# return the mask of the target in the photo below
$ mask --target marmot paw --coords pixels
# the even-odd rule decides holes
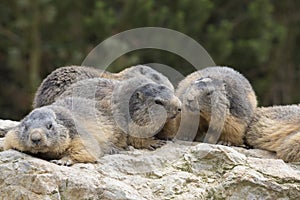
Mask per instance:
[[[70,166],[74,164],[74,162],[69,158],[61,158],[63,159],[56,160],[52,160],[49,162],[54,163],[58,165],[65,166]]]
[[[230,146],[233,144],[229,141],[218,141],[218,143],[217,144],[226,146]]]
[[[118,154],[120,151],[120,149],[116,147],[113,147],[108,150],[108,154]]]
[[[156,149],[161,147],[166,144],[167,141],[166,140],[162,140],[154,139],[156,140],[152,140],[151,143],[150,143],[148,148],[147,149],[152,151]]]

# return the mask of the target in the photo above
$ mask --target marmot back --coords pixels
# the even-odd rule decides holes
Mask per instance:
[[[257,106],[257,102],[255,94],[248,80],[238,72],[228,67],[209,67],[195,72],[189,75],[179,83],[176,94],[183,103],[182,114],[170,124],[166,126],[173,131],[165,130],[168,134],[172,132],[176,134],[180,127],[180,130],[177,136],[177,139],[203,141],[206,132],[208,131],[206,142],[215,143],[219,137],[219,143],[230,145],[242,145],[245,130],[251,119]],[[191,125],[191,121],[198,126],[198,130],[190,131]],[[199,117],[199,122],[194,123],[194,118]],[[218,133],[221,133],[220,139]]]
[[[96,105],[97,109],[103,112],[111,112],[111,108],[112,94],[113,94],[116,87],[121,84],[121,82],[117,80],[108,79],[104,78],[93,78],[91,79],[87,79],[79,81],[71,85],[67,88],[65,92],[60,95],[60,98],[71,97],[77,97],[94,100],[96,102],[95,107]]]
[[[250,124],[245,136],[247,144],[253,147],[270,151],[276,152],[278,158],[282,159],[287,162],[296,162],[300,161],[300,105],[289,105],[287,106],[283,106],[263,107],[257,108],[254,116]]]
[[[45,78],[39,87],[35,95],[33,106],[35,108],[40,107],[45,105],[49,105],[55,101],[70,85],[78,81],[91,78],[105,78],[119,80],[124,80],[140,76],[144,77],[153,81],[157,83],[162,84],[168,87],[172,90],[174,90],[173,86],[166,76],[147,66],[143,65],[138,65],[128,68],[127,68],[119,73],[112,73],[91,67],[73,66],[62,67],[55,70],[49,75]]]
[[[78,81],[89,78],[100,77],[110,76],[110,73],[105,71],[90,67],[74,66],[68,66],[66,67],[62,67],[55,70],[45,78],[39,87],[36,93],[34,98],[33,107],[36,108],[43,106],[52,104],[70,85]]]
[[[170,82],[168,78],[161,73],[145,65],[138,65],[131,67],[127,68],[120,72],[116,74],[116,79],[123,80],[129,79],[130,78],[134,78],[138,76],[142,76],[146,77],[156,83],[164,85],[170,89],[174,91],[174,87],[172,83]]]

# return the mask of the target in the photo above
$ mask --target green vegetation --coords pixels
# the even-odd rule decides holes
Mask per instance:
[[[33,94],[44,77],[57,67],[68,65],[80,65],[88,52],[105,39],[117,33],[134,28],[148,26],[164,27],[179,31],[191,37],[200,43],[209,53],[217,64],[231,66],[245,75],[252,83],[259,98],[260,105],[300,103],[300,94],[296,86],[300,84],[300,60],[298,47],[300,39],[300,19],[299,10],[300,2],[294,1],[260,0],[247,0],[243,1],[233,0],[228,1],[208,0],[193,0],[163,1],[151,0],[107,1],[81,0],[77,1],[39,0],[17,0],[11,1],[3,0],[0,7],[0,78],[0,118],[20,119],[30,111]],[[190,73],[192,69],[188,62],[173,54],[163,51],[149,49],[132,52],[121,57],[112,64],[110,71],[118,71],[123,68],[134,64],[154,62],[172,66],[184,74]]]

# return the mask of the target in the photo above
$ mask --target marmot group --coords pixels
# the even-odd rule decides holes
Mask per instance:
[[[43,81],[39,87],[37,91],[34,99],[33,106],[35,108],[51,104],[72,84],[78,81],[91,78],[106,78],[120,80],[124,80],[135,77],[140,76],[151,80],[157,83],[162,84],[168,87],[172,90],[174,90],[172,83],[165,76],[153,69],[147,66],[143,65],[139,65],[124,69],[118,73],[112,73],[102,70],[96,68],[79,66],[68,66],[59,68],[55,70],[46,77]]]
[[[277,156],[287,162],[300,161],[300,105],[265,107],[257,108],[257,102],[255,93],[249,82],[243,75],[231,68],[215,66],[199,70],[189,75],[178,84],[175,95],[173,86],[165,76],[149,67],[142,65],[137,65],[117,73],[112,73],[90,67],[71,66],[59,68],[51,73],[42,83],[36,93],[33,105],[35,109],[24,118],[19,125],[8,131],[5,137],[4,149],[16,149],[62,165],[70,165],[77,162],[95,162],[100,157],[106,154],[125,149],[130,145],[136,148],[145,148],[153,150],[166,142],[158,139],[176,139],[192,141],[200,141],[230,145],[243,145],[245,140],[246,144],[253,147],[276,152]]]
[[[289,105],[287,106],[281,106],[265,107],[257,108],[256,112],[250,125],[246,133],[246,143],[252,147],[267,150],[272,151],[276,153],[278,158],[282,159],[287,162],[295,162],[300,161],[300,105]]]
[[[218,142],[227,145],[243,145],[243,139],[245,131],[253,116],[257,105],[256,95],[249,82],[242,74],[230,68],[217,66],[215,67],[209,67],[195,72],[189,75],[179,83],[178,87],[175,94],[178,96],[182,103],[182,113],[174,120],[169,121],[160,136],[160,138],[174,138],[192,141],[202,141],[212,143]],[[206,131],[208,133],[205,138]],[[200,120],[193,120],[196,118]]]
[[[154,149],[164,144],[164,141],[158,140],[154,137],[162,128],[166,120],[173,118],[180,112],[181,103],[172,90],[165,86],[151,81],[146,81],[142,78],[135,78],[124,81],[111,80],[103,78],[96,78],[79,81],[75,83],[68,88],[57,101],[50,105],[35,109],[26,117],[21,122],[17,127],[7,133],[5,140],[5,149],[11,148],[33,154],[48,160],[54,160],[57,164],[69,165],[75,162],[94,162],[101,156],[106,153],[120,149],[125,149],[130,145],[136,148],[143,148]],[[85,94],[81,97],[83,91],[87,91],[91,85],[96,87],[91,97]]]

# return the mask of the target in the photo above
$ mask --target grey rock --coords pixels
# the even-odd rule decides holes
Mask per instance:
[[[14,127],[18,125],[19,123],[19,122],[8,120],[1,120],[0,118],[0,137],[4,137],[5,134],[8,129],[9,131],[9,129]]]

